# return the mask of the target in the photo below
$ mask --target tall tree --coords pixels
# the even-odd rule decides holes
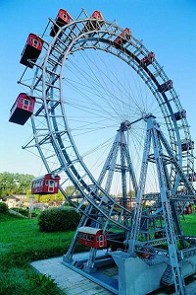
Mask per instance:
[[[32,180],[35,177],[32,175],[15,173],[3,172],[4,173],[0,173],[0,196],[3,196],[11,194],[17,194],[28,193],[26,192],[30,189]]]

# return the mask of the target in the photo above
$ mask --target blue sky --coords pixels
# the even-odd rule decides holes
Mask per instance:
[[[26,0],[0,0],[0,34],[1,38],[0,55],[0,71],[1,75],[0,86],[1,109],[0,124],[0,137],[1,141],[0,150],[0,172],[6,171],[11,172],[27,173],[38,175],[42,165],[41,160],[36,157],[31,153],[20,148],[30,136],[31,132],[30,125],[21,126],[14,124],[8,122],[10,109],[21,89],[17,82],[24,68],[19,62],[21,52],[23,48],[27,37],[30,31],[41,35],[48,21],[48,17],[54,18],[61,7],[70,12],[72,18],[77,17],[83,7],[89,15],[95,10],[100,10],[106,20],[111,21],[116,20],[120,27],[128,27],[132,30],[134,37],[140,40],[142,39],[145,46],[156,53],[156,57],[160,65],[164,66],[165,73],[173,80],[175,90],[179,95],[182,106],[187,110],[187,119],[189,123],[193,140],[196,141],[196,40],[196,2],[193,0],[148,0],[139,0],[135,1],[129,0],[90,0],[86,1],[82,0],[36,0],[32,1]]]

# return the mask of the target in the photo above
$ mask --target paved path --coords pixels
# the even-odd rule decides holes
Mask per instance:
[[[38,261],[31,263],[34,268],[41,273],[49,275],[54,279],[60,289],[66,292],[67,295],[113,295],[113,293],[107,290],[81,275],[62,264],[63,258],[62,256],[60,257]],[[196,295],[196,280],[186,286],[187,295]],[[159,295],[163,295],[168,294],[160,292]],[[175,295],[175,293],[171,294],[169,295]]]
[[[55,281],[61,290],[65,291],[67,295],[110,295],[114,294],[106,290],[102,287],[74,271],[62,264],[63,258],[61,257],[57,257],[59,258],[55,258],[44,260],[38,261],[31,263],[32,266],[40,272],[44,274],[50,275]]]

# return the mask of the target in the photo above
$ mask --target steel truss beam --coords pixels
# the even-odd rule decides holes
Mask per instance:
[[[134,222],[131,230],[129,244],[129,251],[132,256],[135,253],[141,220],[142,212],[142,201],[146,180],[150,149],[152,146],[154,153],[154,157],[155,163],[157,170],[160,192],[160,199],[162,207],[164,220],[165,222],[166,235],[168,246],[168,250],[170,265],[172,271],[174,283],[175,284],[176,294],[185,294],[185,285],[177,253],[177,244],[175,231],[174,226],[175,220],[178,227],[177,229],[179,233],[181,231],[179,223],[177,219],[177,215],[176,211],[170,201],[171,195],[172,197],[172,192],[167,180],[166,166],[165,161],[165,157],[163,154],[163,146],[165,147],[166,151],[170,157],[172,162],[175,162],[177,170],[182,176],[183,174],[170,149],[161,131],[159,126],[156,122],[154,116],[150,115],[147,119],[147,130],[142,163],[140,179],[137,193],[136,198],[136,203],[135,210],[133,218]],[[185,181],[185,184],[188,188],[190,192],[191,190],[190,184]]]
[[[102,170],[98,179],[99,186],[100,184],[101,186],[104,179],[106,177],[107,177],[105,189],[106,192],[110,193],[110,190],[112,183],[113,176],[115,171],[119,171],[121,173],[122,181],[122,189],[123,205],[126,209],[127,205],[126,203],[127,195],[128,191],[127,193],[126,173],[128,172],[135,192],[137,191],[137,185],[135,173],[133,167],[129,150],[124,133],[131,127],[125,125],[129,123],[130,122],[123,122],[120,127],[118,131],[115,139]],[[120,164],[117,164],[117,161],[118,153],[120,153]],[[107,176],[106,175],[108,171],[108,175]]]

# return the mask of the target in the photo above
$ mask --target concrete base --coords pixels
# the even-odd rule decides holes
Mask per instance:
[[[121,295],[126,294],[133,295],[138,294],[134,292],[130,293],[122,293],[127,290],[122,290],[122,285],[120,282],[120,291],[116,293],[107,290],[91,280],[85,278],[85,276],[80,274],[69,267],[66,267],[63,263],[63,257],[58,257],[54,258],[32,262],[32,266],[39,272],[47,275],[54,279],[60,289],[66,292],[67,295],[108,295],[117,294]],[[186,287],[187,294],[191,295],[196,294],[196,274],[195,276],[195,280],[188,284]],[[132,280],[131,275],[137,271],[133,266],[129,267],[127,277],[131,284],[133,284]],[[75,254],[74,257],[77,260],[84,259],[84,254]],[[161,289],[157,294],[166,295]],[[142,284],[143,285],[147,284],[146,277],[145,280]],[[157,279],[155,273],[153,280]],[[187,262],[190,268],[191,262]],[[171,295],[175,295],[175,293],[170,293]],[[116,257],[116,253],[118,252],[114,252]]]
[[[169,285],[173,284],[173,277],[171,268],[168,272],[168,258],[164,255],[164,257],[158,256],[153,260],[146,261],[138,257],[133,257],[126,252],[121,251],[109,252],[103,251],[97,251],[97,258],[95,262],[95,271],[90,272],[85,270],[85,266],[88,259],[89,253],[83,253],[83,257],[78,258],[74,254],[73,260],[69,262],[66,261],[66,254],[63,261],[66,266],[105,288],[115,294],[126,295],[145,295],[156,290],[161,288],[164,280],[164,284]],[[182,271],[183,277],[186,277],[196,273],[196,255],[182,261]],[[113,259],[113,269],[106,265],[105,257],[108,257],[108,253]],[[115,268],[115,272],[112,270]]]
[[[149,265],[141,259],[137,257],[130,257],[128,253],[117,251],[111,254],[114,260],[118,267],[118,283],[119,287],[118,294],[123,295],[144,295],[149,293],[160,288],[161,286],[161,279],[167,267],[167,263],[161,262],[153,265]],[[183,261],[182,266],[182,271],[184,277],[194,274],[196,271],[196,255],[188,259]]]
[[[122,295],[132,295],[130,294],[139,295],[143,295],[153,291],[160,288],[160,281],[163,274],[166,269],[167,265],[166,263],[161,263],[154,265],[147,265],[144,261],[137,257],[131,257],[126,253],[118,251],[111,254],[118,267],[119,281],[119,288],[118,292]]]

